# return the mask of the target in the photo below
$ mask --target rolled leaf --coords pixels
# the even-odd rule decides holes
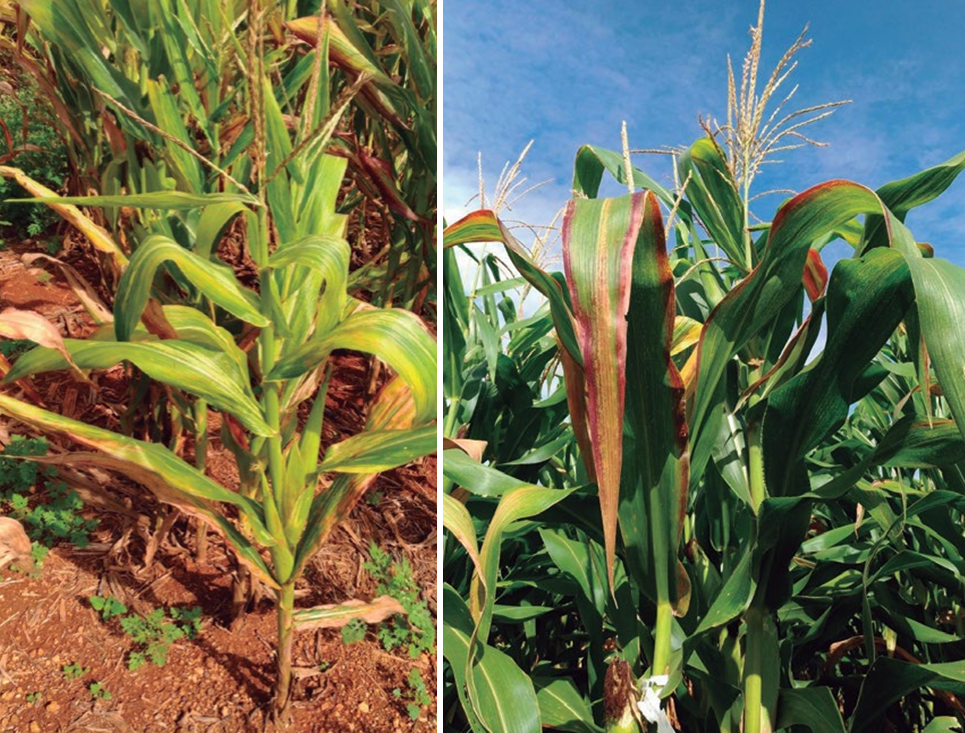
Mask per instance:
[[[627,554],[628,569],[643,589],[655,581],[658,600],[677,602],[683,594],[677,586],[677,555],[687,504],[689,450],[683,400],[684,384],[671,355],[676,309],[673,275],[668,260],[662,219],[656,197],[649,192],[645,195],[643,218],[634,252],[631,271],[626,374],[628,407],[625,418],[632,434],[632,449],[625,450],[619,504],[619,523]]]
[[[280,248],[270,256],[268,265],[272,268],[282,268],[292,265],[298,265],[316,272],[322,276],[321,294],[318,298],[314,317],[315,336],[319,337],[328,332],[341,320],[346,301],[346,290],[351,250],[346,240],[340,237],[318,235],[308,237]],[[299,314],[292,314],[296,319]]]
[[[587,386],[587,417],[603,520],[608,573],[612,584],[616,546],[617,512],[620,494],[620,478],[623,456],[622,443],[626,384],[627,328],[626,315],[629,307],[632,257],[643,219],[646,194],[641,193],[617,199],[580,199],[569,202],[564,215],[562,235],[564,264]]]

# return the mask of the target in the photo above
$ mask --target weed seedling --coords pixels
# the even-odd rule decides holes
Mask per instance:
[[[89,541],[89,535],[97,526],[97,521],[85,519],[81,514],[83,503],[77,493],[69,488],[64,482],[56,480],[57,472],[52,466],[40,471],[36,463],[13,458],[45,455],[48,448],[47,440],[13,436],[0,457],[0,513],[13,517],[21,522],[32,542],[32,557],[39,567],[50,548],[59,541],[66,540],[78,547],[85,547]]]
[[[163,608],[156,609],[145,616],[133,614],[121,618],[120,623],[123,630],[140,648],[129,655],[128,666],[131,671],[138,669],[149,661],[161,667],[166,663],[171,644],[182,638],[194,639],[200,629],[201,607],[195,607],[191,609],[171,609],[171,617],[173,621],[167,619]]]
[[[349,644],[360,642],[364,640],[367,630],[367,624],[359,618],[353,619],[341,629],[342,643]]]
[[[112,698],[112,694],[107,690],[101,682],[94,682],[89,685],[88,689],[93,699],[98,699],[109,700]]]
[[[427,604],[420,597],[420,589],[413,576],[411,567],[406,558],[396,564],[391,556],[372,542],[369,550],[371,561],[363,565],[377,582],[377,595],[390,595],[398,601],[406,611],[406,616],[396,615],[391,621],[380,624],[378,638],[387,652],[406,647],[411,658],[415,659],[422,653],[435,653],[435,629]]]
[[[117,618],[124,633],[139,646],[137,650],[131,652],[128,658],[128,668],[133,672],[149,662],[161,666],[165,665],[171,644],[181,638],[194,639],[200,633],[202,611],[201,607],[186,608],[156,609],[144,616],[134,613],[129,613],[125,605],[113,597],[90,596],[89,601],[94,610],[99,611],[104,622]]]
[[[25,339],[5,339],[0,341],[0,353],[5,357],[12,362],[16,360],[19,356],[37,346],[35,342]]]
[[[63,675],[66,680],[73,680],[78,679],[91,672],[91,669],[82,667],[76,662],[71,663],[63,666],[62,669]]]
[[[42,694],[40,691],[37,691],[26,694],[26,699],[28,703],[34,705],[38,703],[42,698]]]
[[[198,606],[190,608],[184,608],[174,607],[169,610],[170,615],[173,620],[178,623],[184,632],[185,637],[190,640],[196,638],[201,629],[201,623],[202,609]]]
[[[112,618],[127,613],[127,607],[111,595],[106,598],[99,596],[91,596],[89,599],[90,604],[93,609],[100,612],[102,620],[106,622]]]
[[[431,705],[432,701],[421,674],[418,669],[412,668],[409,673],[408,679],[407,692],[405,696],[407,713],[412,721],[417,721],[422,712],[423,707]],[[403,692],[398,688],[393,688],[392,693],[393,697],[399,700],[403,700]]]

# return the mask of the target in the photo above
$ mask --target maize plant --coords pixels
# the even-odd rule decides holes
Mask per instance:
[[[329,116],[327,105],[308,105],[301,124],[290,124],[275,96],[273,68],[265,44],[274,8],[253,0],[246,6],[247,45],[237,48],[249,82],[239,91],[250,133],[242,147],[249,174],[235,176],[201,154],[182,159],[205,180],[205,190],[151,190],[127,194],[38,199],[55,207],[103,207],[150,212],[159,221],[193,222],[197,237],[213,246],[189,248],[175,235],[155,230],[142,230],[130,257],[116,257],[120,271],[110,320],[87,339],[65,339],[35,316],[9,310],[0,315],[0,334],[30,333],[40,345],[17,360],[6,382],[49,371],[103,369],[127,362],[160,385],[175,404],[196,399],[205,421],[208,407],[221,412],[226,445],[234,452],[242,479],[238,492],[222,486],[164,446],[88,425],[0,394],[0,414],[89,449],[61,454],[44,460],[113,469],[148,488],[160,500],[198,518],[220,533],[249,572],[275,592],[278,624],[277,672],[273,706],[277,720],[287,719],[291,692],[292,636],[297,624],[293,591],[308,559],[359,499],[377,474],[435,451],[436,341],[417,317],[405,310],[373,307],[348,295],[350,246],[346,239],[346,217],[335,208],[347,161],[331,154],[331,138],[344,105]],[[341,348],[374,354],[394,372],[371,404],[365,430],[320,452],[331,353]],[[217,255],[218,234],[234,217],[243,221],[248,251],[258,273],[257,288],[249,287]],[[198,297],[175,303],[156,287],[165,274]],[[141,102],[125,125],[147,124],[143,112],[153,109],[135,88],[120,84]],[[123,255],[123,248],[102,228],[99,233]],[[300,424],[297,408],[308,402],[308,419]],[[322,64],[315,64],[314,84],[319,84]],[[307,626],[317,614],[300,611]],[[55,15],[67,5],[44,6]]]
[[[525,324],[514,323],[509,285],[484,286],[467,302],[450,259],[447,313],[464,314],[446,328],[458,331],[459,349],[445,362],[448,448],[445,453],[444,653],[449,667],[444,713],[453,729],[536,732],[542,725],[569,731],[769,731],[807,728],[813,731],[942,730],[964,723],[965,648],[960,598],[965,542],[961,528],[965,417],[965,341],[958,326],[965,311],[965,271],[917,242],[903,222],[909,211],[938,197],[965,167],[965,155],[874,191],[840,179],[815,186],[783,203],[768,223],[749,228],[747,205],[725,153],[706,137],[679,155],[677,178],[688,182],[682,194],[667,191],[616,153],[586,145],[576,156],[572,199],[562,219],[563,274],[540,268],[493,211],[476,211],[444,231],[445,247],[499,241],[518,276],[544,296],[543,307]],[[524,355],[503,354],[506,344],[541,343],[551,320],[559,366],[522,381],[510,370]],[[526,450],[492,428],[529,414]],[[853,249],[828,272],[821,251],[836,239]],[[597,198],[606,172],[632,191],[620,198]],[[480,409],[486,393],[498,396],[499,419]],[[472,456],[467,437],[487,441],[482,463]],[[557,411],[566,400],[567,435],[560,435]]]
[[[0,37],[0,44],[39,85],[53,105],[71,159],[75,191],[99,190],[102,194],[143,193],[174,189],[192,194],[236,189],[251,176],[251,160],[244,154],[252,141],[253,125],[240,101],[246,86],[244,66],[248,8],[246,0],[154,0],[136,4],[90,0],[26,0],[0,18],[15,33]],[[432,3],[401,4],[397,2],[354,4],[333,0],[327,3],[278,3],[269,8],[266,21],[274,46],[271,58],[274,100],[304,139],[324,122],[332,105],[351,104],[350,120],[333,140],[339,155],[349,158],[356,184],[343,209],[364,203],[370,207],[385,204],[393,213],[387,266],[377,279],[371,264],[352,281],[377,280],[385,288],[373,288],[378,303],[401,279],[406,302],[426,286],[432,254],[432,225],[435,202],[435,21]],[[102,220],[126,248],[135,246],[148,233],[162,233],[195,250],[205,251],[237,212],[230,206],[209,209],[203,223],[198,210],[158,212],[105,207]],[[361,75],[365,78],[358,98],[340,98]],[[211,176],[199,154],[231,177]],[[136,236],[126,242],[131,226]]]

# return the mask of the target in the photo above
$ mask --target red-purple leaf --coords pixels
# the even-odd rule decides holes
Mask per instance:
[[[564,266],[576,323],[577,340],[583,359],[587,389],[587,415],[603,521],[608,574],[612,587],[622,460],[623,423],[626,385],[627,323],[633,253],[642,222],[646,194],[639,193],[617,199],[583,199],[571,201],[565,210],[562,233]]]

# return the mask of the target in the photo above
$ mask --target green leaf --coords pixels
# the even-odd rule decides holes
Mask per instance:
[[[417,459],[435,452],[437,443],[437,429],[435,423],[418,428],[405,430],[368,430],[333,445],[329,448],[319,468],[323,471],[336,471],[344,473],[377,473],[410,463]]]
[[[540,527],[539,532],[548,553],[553,562],[560,570],[563,576],[572,580],[597,613],[601,624],[606,602],[606,588],[602,585],[594,570],[592,553],[594,548],[598,551],[600,546],[596,543],[578,542],[570,539],[560,531]],[[591,622],[589,618],[584,618],[584,622]]]
[[[739,285],[733,288],[712,312],[705,323],[698,351],[697,381],[691,426],[691,441],[698,440],[712,404],[718,383],[723,375],[728,361],[782,311],[785,305],[799,293],[810,243],[834,228],[860,214],[882,210],[881,204],[873,192],[859,185],[842,181],[834,181],[810,188],[784,204],[774,218],[760,263]]]
[[[540,716],[543,725],[557,730],[568,731],[572,733],[602,733],[602,729],[595,724],[589,703],[571,679],[557,679],[548,682],[537,690],[537,700],[539,704]]]
[[[443,469],[445,476],[455,483],[478,496],[498,497],[526,483],[494,468],[481,464],[459,449],[450,449],[443,452]]]
[[[115,327],[118,341],[125,341],[130,338],[140,319],[150,294],[157,269],[164,263],[174,264],[190,282],[215,303],[234,315],[254,325],[264,327],[271,322],[260,313],[257,295],[240,285],[230,267],[203,258],[183,248],[172,239],[163,235],[151,235],[143,241],[132,256],[129,264],[119,281],[114,305]]]
[[[445,586],[443,608],[443,654],[452,667],[461,702],[473,729],[479,733],[541,733],[539,705],[532,681],[509,656],[492,647],[473,640],[472,635],[466,627],[469,614],[464,602],[449,586]]]
[[[486,533],[480,552],[480,569],[474,576],[470,596],[470,606],[474,616],[477,620],[476,637],[482,640],[488,639],[495,596],[503,534],[513,522],[540,514],[567,497],[573,490],[549,489],[533,485],[524,485],[505,494],[500,500]]]
[[[965,460],[965,442],[955,420],[933,418],[931,423],[917,415],[907,415],[892,426],[875,451],[874,464],[907,468],[932,468],[952,465]]]
[[[807,687],[805,688],[784,688],[780,690],[778,701],[778,713],[776,729],[784,729],[796,725],[806,726],[814,733],[844,733],[845,727],[835,698],[830,688],[824,687]]]
[[[622,154],[590,145],[582,145],[577,153],[574,165],[573,189],[590,198],[597,198],[604,169],[610,172],[619,183],[625,185],[627,180],[624,169],[624,160]],[[675,206],[675,198],[672,193],[636,167],[631,166],[633,185],[638,188],[651,191],[666,205],[671,208]],[[691,205],[685,200],[679,202],[678,211],[684,220],[690,222]]]
[[[864,678],[855,708],[850,720],[849,733],[869,733],[880,730],[879,721],[892,703],[924,686],[950,691],[959,696],[965,692],[965,661],[934,664],[912,664],[887,657],[878,657]]]
[[[436,411],[436,343],[419,318],[410,312],[399,309],[363,309],[352,314],[320,339],[314,340],[295,349],[277,363],[267,379],[271,381],[278,381],[297,377],[318,367],[333,350],[342,348],[374,354],[391,366],[410,387],[416,407],[416,423],[434,419]]]
[[[149,103],[158,127],[181,142],[183,146],[179,146],[169,139],[165,139],[163,144],[166,151],[165,157],[171,164],[172,171],[178,180],[179,187],[198,195],[204,191],[204,173],[199,160],[184,148],[194,149],[196,142],[189,134],[178,101],[169,88],[166,79],[159,80],[148,79],[146,84]],[[188,79],[181,85],[181,93],[186,99],[197,98],[193,79]],[[118,204],[130,206],[134,204]]]
[[[688,643],[693,643],[700,634],[725,624],[737,617],[748,607],[756,587],[756,582],[751,571],[752,549],[749,545],[738,562],[733,566],[729,575],[720,589],[697,628],[688,639]]]
[[[267,183],[267,197],[273,220],[280,242],[293,242],[297,237],[297,223],[294,212],[293,183],[303,184],[304,180],[298,165],[293,162],[284,169],[285,173],[276,176]],[[269,171],[276,169],[283,161],[287,160],[292,151],[291,139],[270,79],[266,77],[261,80],[263,84],[264,114],[267,163]]]
[[[252,211],[242,202],[237,201],[233,202],[224,202],[206,206],[202,211],[195,234],[194,253],[205,259],[209,259],[217,250],[219,244],[230,223],[240,214],[248,214]]]
[[[111,342],[67,339],[63,342],[77,366],[83,369],[108,369],[123,361],[130,361],[153,379],[201,397],[217,408],[235,415],[245,426],[258,435],[270,436],[275,433],[267,423],[261,409],[237,364],[230,356],[180,340],[125,342]],[[54,350],[39,347],[21,357],[6,378],[9,382],[34,373],[68,368],[67,362]]]
[[[965,270],[943,259],[926,259],[919,256],[905,255],[912,276],[922,333],[940,383],[961,432],[965,437],[965,337],[961,327],[965,320]]]
[[[375,480],[377,473],[338,473],[330,487],[313,496],[306,516],[303,508],[299,508],[288,522],[290,536],[299,536],[291,577],[297,577],[306,562],[327,538],[332,530],[347,516]],[[412,426],[414,413],[411,395],[400,378],[396,377],[388,382],[379,393],[371,407],[363,435],[370,432],[383,434],[391,430],[405,431]],[[306,472],[308,482],[305,496],[312,496],[315,488],[314,472]],[[304,449],[316,453],[318,444],[314,439],[304,443]],[[323,389],[315,398],[325,400],[325,394]]]
[[[247,355],[236,344],[233,337],[226,329],[216,325],[208,316],[193,307],[180,305],[162,305],[164,315],[168,322],[176,331],[180,340],[223,354],[232,360],[236,365],[242,384],[250,384]]]
[[[958,733],[962,730],[961,725],[958,719],[952,716],[941,716],[932,719],[924,729],[922,729],[922,733]]]
[[[47,197],[9,200],[9,202],[70,204],[80,206],[147,208],[166,210],[186,210],[226,203],[258,204],[257,199],[246,194],[217,193],[197,194],[174,190],[111,196]]]
[[[732,263],[745,272],[749,271],[754,263],[748,260],[745,248],[745,227],[744,205],[728,165],[724,159],[716,142],[710,138],[701,138],[681,155],[678,164],[678,176],[682,182],[690,176],[690,182],[687,186],[687,196],[713,240],[724,252]]]
[[[820,358],[807,369],[773,392],[768,401],[763,423],[762,436],[766,484],[770,496],[788,496],[803,493],[809,489],[799,459],[846,419],[856,380],[890,337],[915,299],[911,279],[904,258],[894,250],[877,248],[858,258],[840,261],[833,271],[827,296],[828,342]]]
[[[932,201],[945,191],[965,168],[965,150],[939,165],[905,178],[887,183],[877,189],[877,194],[897,219],[903,222],[908,212],[912,209]],[[882,215],[870,215],[866,220],[861,240],[858,246],[860,252],[876,246],[887,246],[888,232]]]

